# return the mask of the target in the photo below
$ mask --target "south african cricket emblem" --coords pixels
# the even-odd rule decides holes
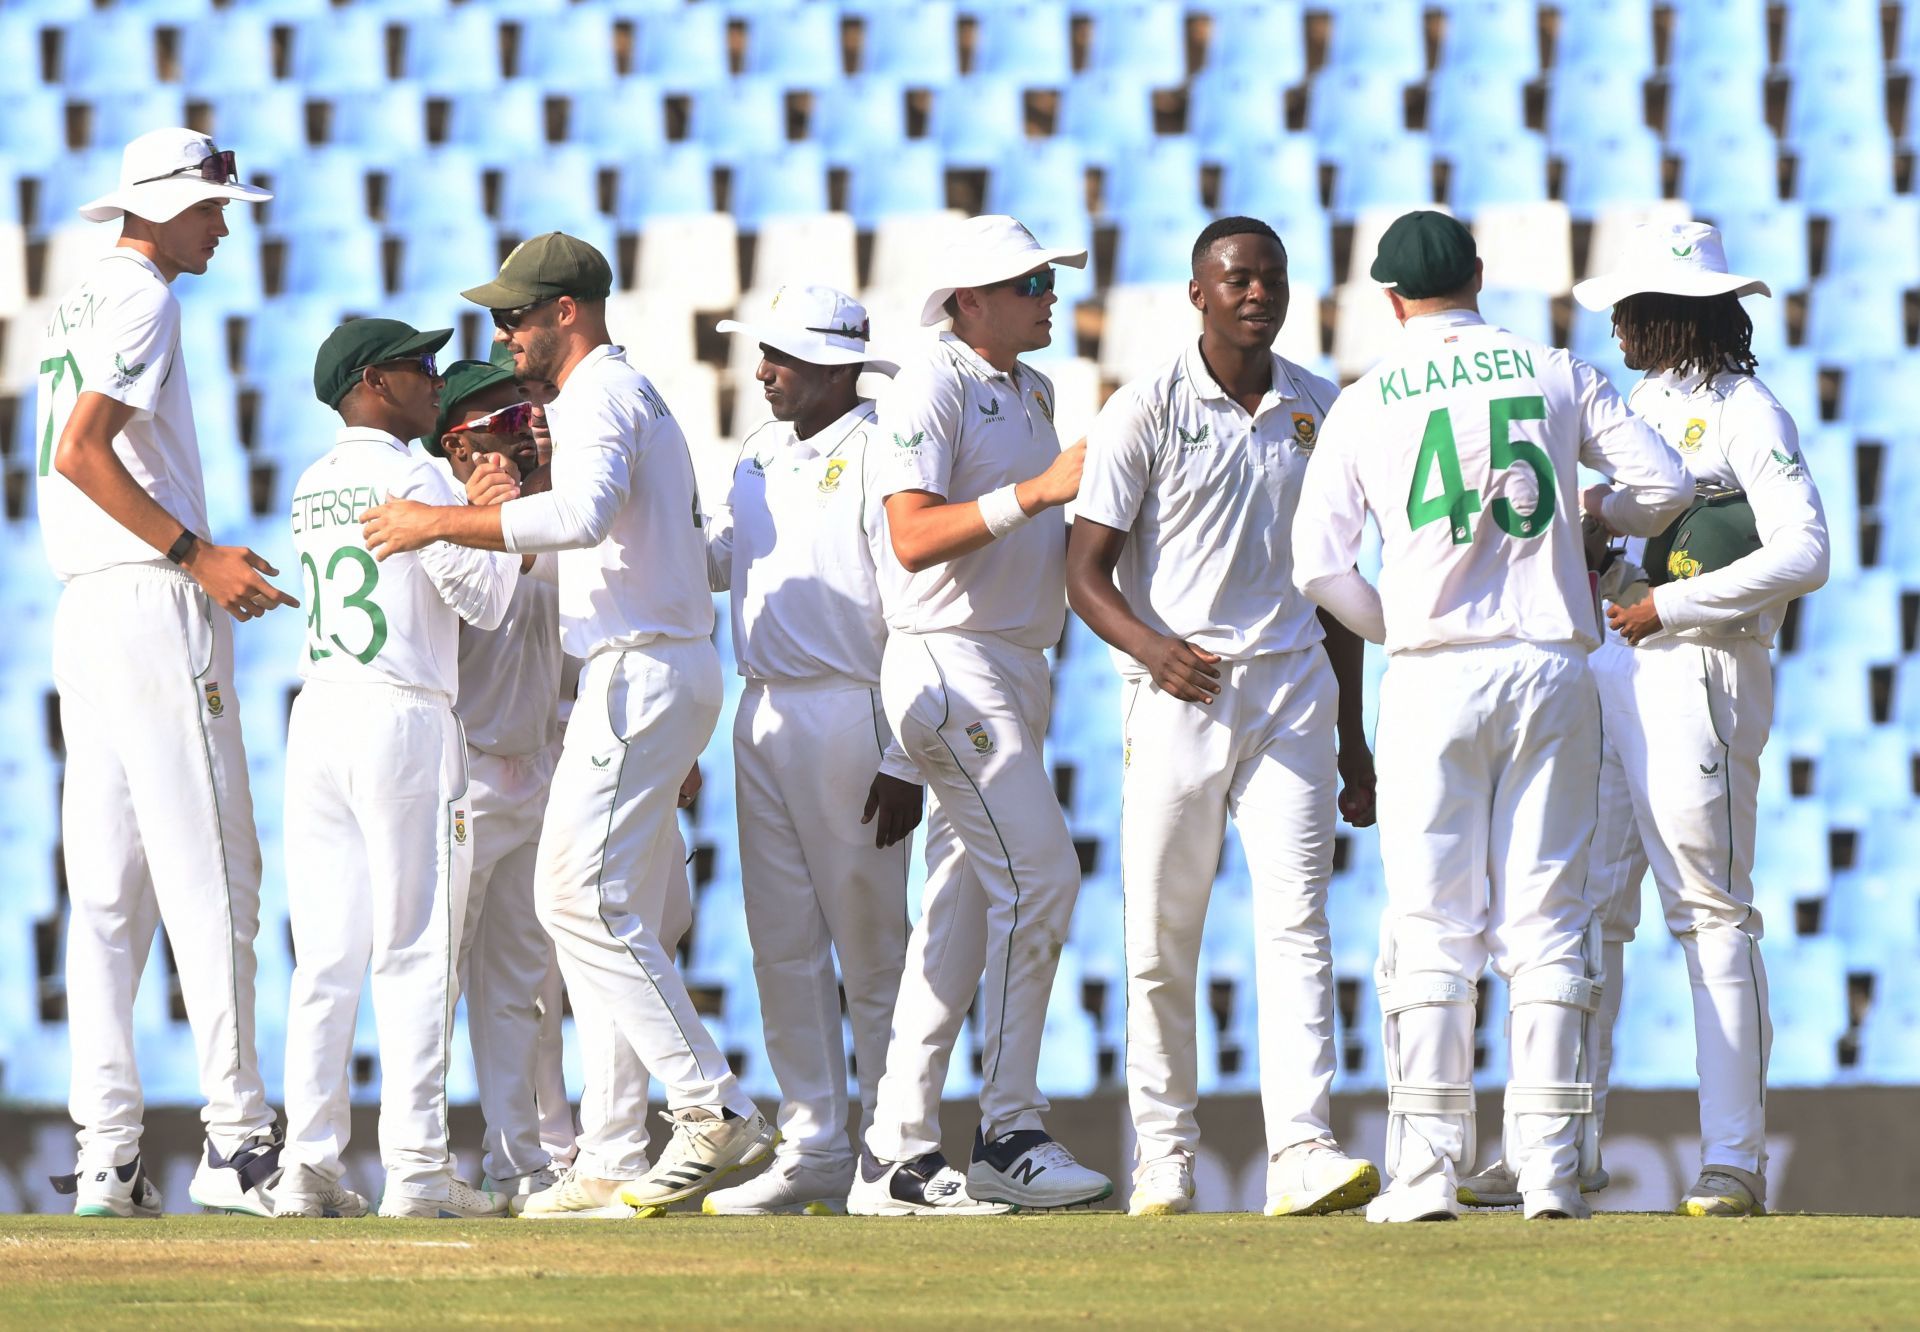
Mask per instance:
[[[1296,445],[1302,452],[1311,452],[1317,441],[1317,421],[1311,413],[1296,412],[1291,414]]]
[[[203,688],[205,703],[209,716],[217,718],[223,715],[224,705],[218,681],[206,684]]]
[[[1053,423],[1053,412],[1051,404],[1043,393],[1037,389],[1032,391],[1032,396],[1049,425]]]
[[[993,742],[982,723],[976,722],[968,725],[965,729],[970,741],[977,752],[983,754],[991,753],[993,749]]]
[[[467,841],[467,831],[465,811],[457,808],[454,812],[453,832],[455,843],[464,846]]]
[[[846,465],[843,459],[832,459],[828,464],[817,488],[821,494],[832,494],[838,490]]]
[[[1689,454],[1697,452],[1702,446],[1706,425],[1702,418],[1689,418],[1678,447],[1681,452]]]

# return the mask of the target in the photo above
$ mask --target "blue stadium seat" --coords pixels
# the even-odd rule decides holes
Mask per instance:
[[[248,314],[258,309],[264,300],[259,228],[247,205],[229,205],[223,212],[229,235],[221,239],[216,256],[206,271],[191,284],[193,300],[224,315]],[[203,389],[203,376],[196,370],[192,377],[197,421],[201,407],[200,396]],[[224,328],[215,332],[207,346],[225,348]],[[181,290],[184,304],[187,289]]]
[[[1154,138],[1117,162],[1105,175],[1103,209],[1109,218],[1125,221],[1160,215],[1186,217],[1203,210],[1200,183],[1200,161],[1197,145],[1187,136],[1166,135]]]
[[[207,15],[184,27],[180,39],[181,82],[197,99],[219,94],[264,89],[272,84],[274,71],[272,30],[269,17],[257,10],[229,9]]]
[[[314,353],[337,323],[339,312],[329,298],[294,298],[282,296],[269,300],[247,320],[241,371],[243,380],[269,397],[280,386],[297,386],[304,375],[306,396],[311,402]],[[253,440],[257,449],[262,441]]]
[[[1821,394],[1819,380],[1820,370],[1817,358],[1804,348],[1786,348],[1773,351],[1760,367],[1761,376],[1782,406],[1803,430],[1820,419]],[[1842,555],[1836,535],[1833,557],[1835,572],[1842,568]],[[1858,567],[1857,540],[1851,559],[1852,566]],[[1824,474],[1818,479],[1823,492],[1828,489]],[[1834,505],[1829,501],[1830,514]]]
[[[1615,389],[1624,395],[1641,376],[1638,372],[1628,370],[1612,330],[1610,310],[1591,311],[1575,304],[1568,345],[1573,354],[1604,372]]]
[[[67,154],[64,101],[59,92],[24,83],[0,96],[0,158],[11,170],[27,174],[36,174],[65,158]]]
[[[1829,225],[1824,275],[1869,277],[1883,285],[1904,288],[1920,287],[1920,201],[1907,195],[1835,214]]]
[[[548,149],[545,89],[525,80],[509,80],[489,90],[458,94],[448,100],[443,142],[472,154],[485,167],[542,153]],[[424,147],[422,143],[412,150],[417,153]]]
[[[35,226],[42,231],[78,223],[77,209],[83,204],[118,187],[121,146],[95,148],[66,154],[58,167],[43,178],[36,206]]]
[[[689,137],[703,144],[722,165],[733,165],[750,156],[767,157],[777,155],[787,143],[786,99],[783,89],[774,81],[754,76],[743,76],[727,83],[712,85],[693,95]]]
[[[1847,57],[1860,56],[1877,68],[1883,64],[1880,3],[1874,0],[1795,0],[1784,7],[1782,65],[1797,78],[1808,68],[1834,56]]]
[[[919,88],[943,88],[959,76],[955,11],[951,0],[922,0],[906,5],[877,4],[865,13],[861,58],[861,73],[889,78],[905,86]]]
[[[501,233],[522,239],[562,227],[567,223],[599,215],[599,165],[590,151],[577,145],[551,145],[541,154],[509,164],[502,172],[496,212]]]
[[[1907,655],[1896,669],[1893,700],[1893,720],[1911,735],[1920,735],[1920,655]],[[1914,446],[1913,438],[1901,442],[1910,449]],[[1920,917],[1916,917],[1915,924],[1920,927]],[[1906,862],[1920,864],[1920,859]],[[1920,889],[1920,881],[1916,881],[1916,889]]]
[[[119,150],[132,139],[157,127],[186,124],[185,99],[177,85],[154,84],[143,87],[99,96],[91,101],[89,143],[93,148]]]
[[[1426,130],[1435,155],[1458,164],[1475,153],[1482,141],[1498,141],[1525,130],[1525,84],[1528,76],[1522,72],[1479,66],[1443,66],[1429,79],[1426,110]],[[1544,179],[1540,197],[1544,198]]]
[[[1910,12],[1903,12],[1898,30],[1895,48],[1891,55],[1890,63],[1893,70],[1913,75],[1920,72],[1920,22]],[[1910,118],[1908,122],[1910,135],[1918,127]],[[1916,80],[1912,87],[1920,89],[1920,80]]]
[[[779,152],[743,159],[733,173],[730,209],[742,233],[753,233],[768,217],[827,212],[826,163],[818,145],[803,142],[789,144]]]
[[[1556,70],[1549,82],[1546,130],[1554,154],[1571,157],[1581,151],[1591,140],[1645,124],[1643,80],[1634,70],[1594,66],[1582,67]]]
[[[1846,965],[1838,940],[1818,938],[1793,938],[1784,948],[1774,941],[1771,930],[1766,957],[1773,1036],[1767,1079],[1771,1087],[1826,1087],[1839,1075],[1838,1042],[1850,1027]]]
[[[677,214],[708,213],[714,211],[713,160],[703,146],[686,142],[660,145],[657,149],[622,164],[615,216],[623,230],[639,231],[650,218]]]
[[[1823,738],[1828,755],[1836,756],[1821,763],[1819,773],[1820,793],[1833,827],[1863,829],[1874,815],[1900,811],[1912,805],[1916,794],[1913,787],[1914,740],[1905,729],[1897,726],[1877,726],[1863,732],[1845,733],[1829,724]]]
[[[1148,89],[1132,75],[1108,71],[1079,74],[1063,91],[1059,116],[1059,132],[1080,145],[1089,164],[1109,171],[1154,140],[1153,119]]]
[[[1372,69],[1358,68],[1342,70],[1322,69],[1311,82],[1308,109],[1308,128],[1319,143],[1322,160],[1343,164],[1356,145],[1398,135],[1406,130],[1404,83],[1399,75]]]
[[[1043,212],[1055,216],[1077,209],[1084,216],[1086,209],[1085,161],[1079,146],[1062,139],[1036,139],[1017,144],[996,163],[988,185],[987,212],[1009,214],[1024,219],[1028,212]],[[1065,242],[1042,241],[1051,246]]]
[[[1422,7],[1418,0],[1347,0],[1332,13],[1333,27],[1328,55],[1328,67],[1338,70],[1368,70],[1411,84],[1425,79],[1427,68]]]
[[[1655,68],[1653,0],[1583,0],[1560,7],[1555,64],[1561,70],[1599,66],[1625,70],[1640,78],[1651,76]]]
[[[1485,289],[1480,293],[1479,307],[1486,321],[1549,347],[1554,344],[1551,299],[1545,292],[1505,289]]]
[[[1753,125],[1741,130],[1722,131],[1676,145],[1682,160],[1678,193],[1698,216],[1715,216],[1756,201],[1770,202],[1777,197],[1778,165],[1775,141],[1763,125]]]
[[[1770,353],[1761,360],[1760,370],[1765,382],[1796,422],[1804,466],[1820,490],[1828,527],[1830,548],[1830,581],[1851,579],[1861,571],[1861,506],[1859,500],[1859,465],[1854,432],[1849,426],[1820,423],[1817,366],[1811,353],[1797,349]],[[1829,729],[1841,729],[1842,719],[1836,716],[1826,722]],[[1793,400],[1797,393],[1804,399],[1800,404]],[[1795,383],[1795,375],[1805,376],[1802,382]]]
[[[1622,1008],[1616,1026],[1612,1075],[1615,1085],[1647,1089],[1696,1087],[1691,989],[1688,985],[1684,954],[1662,927],[1657,912],[1643,910],[1644,921],[1635,940],[1625,950],[1625,975]]]
[[[0,9],[0,67],[15,72],[8,89],[9,93],[25,93],[45,83],[41,35],[42,25],[49,21],[37,11],[20,8]]]
[[[1547,199],[1547,144],[1542,134],[1520,128],[1496,137],[1490,136],[1479,139],[1470,150],[1454,159],[1449,176],[1449,201],[1455,214],[1471,220],[1483,206],[1535,202]]]
[[[1350,219],[1364,211],[1380,208],[1414,209],[1429,206],[1434,202],[1431,153],[1424,135],[1404,131],[1397,135],[1387,135],[1359,143],[1341,166],[1335,180],[1331,211],[1336,219]]]
[[[242,173],[250,179],[257,173],[279,171],[287,161],[308,152],[306,102],[297,86],[282,83],[260,89],[222,94],[209,102],[210,121],[204,126],[220,148],[234,151]]]
[[[634,73],[654,78],[668,93],[683,94],[724,83],[730,76],[726,32],[726,13],[723,7],[714,3],[684,4],[649,15],[636,25]]]
[[[1026,137],[1025,95],[1017,79],[973,74],[950,83],[936,92],[927,135],[940,143],[948,166],[953,169],[988,170]]]
[[[417,84],[396,81],[381,87],[340,96],[329,101],[328,146],[352,152],[369,169],[391,170],[396,164],[421,157],[429,153],[426,94]],[[451,103],[450,123],[471,119],[461,111],[468,99],[456,96]],[[475,101],[489,108],[498,102],[498,90],[471,95]]]
[[[1191,256],[1194,240],[1207,221],[1206,213],[1197,209],[1183,215],[1170,211],[1128,220],[1122,227],[1116,244],[1114,282],[1120,284],[1185,282],[1192,276]]]
[[[884,76],[855,75],[815,95],[809,136],[821,144],[830,167],[853,168],[883,161],[891,154],[909,146],[906,131],[906,86],[899,81]],[[938,145],[928,138],[926,142],[937,150]]]
[[[1891,349],[1883,356],[1852,363],[1846,367],[1839,404],[1840,417],[1863,439],[1878,441],[1897,440],[1902,449],[1912,448],[1907,438],[1920,428],[1920,355],[1905,349]]]
[[[1891,134],[1883,124],[1828,131],[1796,146],[1795,196],[1816,216],[1836,215],[1850,209],[1880,203],[1894,194]]]
[[[859,230],[870,231],[884,217],[901,214],[938,212],[946,207],[945,169],[937,146],[925,140],[898,142],[883,155],[856,160],[851,169],[849,188],[849,209]]]
[[[1902,966],[1891,967],[1878,979],[1873,1002],[1861,1024],[1859,1074],[1866,1082],[1907,1085],[1920,1081],[1920,969],[1914,965],[1912,952],[1908,953]]]
[[[338,221],[286,233],[282,293],[293,297],[328,297],[344,309],[366,314],[378,312],[384,302],[385,286],[380,232],[368,222]]]
[[[336,10],[299,22],[294,31],[291,51],[290,78],[314,97],[330,97],[378,89],[387,82],[388,63],[385,26],[379,15],[370,9],[354,7]]]
[[[149,85],[158,79],[154,16],[136,10],[116,9],[99,11],[66,27],[61,44],[61,84],[71,96],[83,99],[103,96]]]
[[[570,116],[570,140],[597,149],[605,158],[617,158],[635,151],[635,145],[642,145],[642,152],[667,143],[662,89],[649,79],[627,76],[611,88],[585,99],[574,99]]]
[[[1211,25],[1202,73],[1242,76],[1287,87],[1299,84],[1308,76],[1302,7],[1297,0],[1217,0],[1209,6]]]
[[[1565,161],[1562,196],[1575,220],[1588,220],[1601,211],[1611,207],[1642,205],[1662,198],[1660,145],[1651,130],[1639,125],[1628,125],[1593,139]]]
[[[448,147],[399,164],[388,174],[382,219],[391,230],[402,235],[417,228],[485,217],[480,164],[465,149]]]
[[[1763,72],[1769,62],[1766,8],[1740,0],[1679,0],[1674,9],[1668,68],[1682,72],[1721,62]]]
[[[1920,526],[1909,520],[1911,515],[1920,511],[1920,437],[1909,423],[1901,433],[1888,438],[1882,453],[1882,476],[1878,508],[1882,526],[1882,544],[1879,566],[1895,571],[1902,587],[1920,587]]]
[[[1185,24],[1179,0],[1111,0],[1094,11],[1089,71],[1123,77],[1142,90],[1183,85],[1187,78]]]
[[[618,78],[612,16],[604,9],[582,4],[520,22],[516,75],[543,88],[574,95],[584,91],[605,89],[614,85]]]
[[[1767,130],[1764,73],[1741,65],[1711,65],[1669,81],[1665,117],[1665,137],[1676,152],[1685,155],[1695,144],[1719,134],[1750,134]]]
[[[748,19],[745,73],[773,81],[783,88],[819,90],[836,84],[844,75],[839,12],[836,6],[816,2],[754,10]]]
[[[1876,54],[1856,50],[1804,65],[1797,70],[1790,90],[1784,140],[1795,147],[1830,131],[1886,124],[1885,77]]]
[[[1439,68],[1473,68],[1532,77],[1540,71],[1539,36],[1535,0],[1459,0],[1449,7],[1444,38],[1439,51]]]
[[[1897,574],[1885,568],[1864,570],[1855,578],[1845,582],[1831,582],[1801,603],[1800,637],[1795,651],[1819,652],[1866,663],[1893,663],[1901,657],[1900,604],[1901,585]]]
[[[496,87],[504,77],[500,26],[498,12],[478,5],[462,5],[417,20],[405,30],[403,76],[420,84],[427,92],[441,96]]]
[[[405,232],[401,249],[397,290],[404,296],[442,297],[476,285],[498,266],[500,255],[493,228],[481,217],[450,217],[440,222],[419,224]]]
[[[1836,367],[1903,352],[1906,348],[1902,291],[1873,277],[1856,275],[1821,278],[1811,285],[1806,328],[1806,343],[1819,357],[1823,365]]]
[[[1218,70],[1202,69],[1189,86],[1187,132],[1197,141],[1204,161],[1226,163],[1263,154],[1270,145],[1287,135],[1284,107],[1284,84],[1245,70]]]
[[[973,69],[977,73],[1007,77],[1027,88],[1062,88],[1072,78],[1069,8],[1060,0],[1006,0],[979,14]]]

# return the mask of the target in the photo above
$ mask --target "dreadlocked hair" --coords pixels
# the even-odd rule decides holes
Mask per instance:
[[[1752,321],[1736,296],[1685,297],[1661,293],[1639,293],[1624,298],[1614,306],[1613,323],[1639,365],[1650,370],[1669,371],[1680,376],[1701,372],[1708,387],[1716,374],[1725,372],[1753,374],[1758,364],[1751,347]]]

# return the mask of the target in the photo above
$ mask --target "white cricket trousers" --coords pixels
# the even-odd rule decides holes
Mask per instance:
[[[1395,985],[1438,991],[1450,980],[1470,991],[1489,964],[1506,980],[1578,985],[1596,976],[1598,957],[1588,957],[1591,912],[1582,894],[1594,817],[1600,743],[1599,708],[1583,649],[1509,641],[1394,654],[1382,683],[1376,745],[1381,850],[1387,890],[1378,973],[1383,992]],[[1471,1086],[1475,1011],[1470,1000],[1415,1006],[1385,1020],[1389,1082],[1421,1086]],[[1457,1176],[1472,1158],[1471,1116],[1414,1112],[1389,1144],[1390,1188],[1451,1194]],[[1556,1003],[1514,1004],[1511,1019],[1511,1084],[1579,1082],[1585,1016]],[[1523,1191],[1572,1182],[1577,1168],[1579,1123],[1566,1113],[1517,1116],[1513,1159]]]
[[[472,842],[472,868],[461,940],[459,975],[467,1007],[467,1024],[484,1123],[483,1170],[494,1181],[526,1174],[546,1166],[550,1156],[542,1144],[536,1080],[541,1017],[537,1002],[551,963],[551,944],[535,913],[533,883],[539,836],[558,745],[523,755],[496,755],[468,746],[468,804]]]
[[[284,834],[290,927],[295,958],[288,1015],[285,1092],[288,1127],[283,1163],[306,1166],[330,1181],[340,1180],[350,1127],[349,1069],[359,1001],[369,970],[380,1059],[379,1141],[387,1192],[414,1198],[444,1198],[454,1174],[447,1127],[446,1068],[458,988],[456,968],[475,833],[467,800],[466,744],[448,696],[435,690],[379,683],[307,681],[293,705],[287,745]]]
[[[644,1116],[645,1105],[615,1106],[607,1075],[616,1035],[664,1087],[669,1108],[724,1107],[744,1115],[754,1111],[694,1008],[667,942],[673,902],[687,897],[686,876],[676,816],[678,789],[712,732],[723,700],[718,655],[709,639],[657,640],[641,648],[607,650],[592,656],[584,670],[552,784],[536,867],[536,903],[540,918],[554,940],[586,1060],[579,1159],[591,1174],[623,1179],[619,1156],[630,1155],[631,1133],[614,1127]],[[615,1122],[609,1124],[587,1105],[596,1102]],[[609,1135],[625,1144],[614,1151]]]
[[[1240,832],[1251,877],[1262,1106],[1269,1154],[1301,1142],[1330,1137],[1329,1096],[1334,1069],[1331,947],[1326,906],[1332,860],[1337,774],[1335,736],[1338,690],[1325,650],[1317,643],[1301,650],[1222,664],[1219,695],[1209,706],[1174,698],[1145,677],[1128,682],[1123,699],[1126,766],[1123,787],[1122,850],[1127,968],[1127,1086],[1140,1163],[1197,1147],[1196,993],[1203,928],[1229,813]]]
[[[535,1090],[541,1146],[552,1164],[571,1165],[576,1153],[579,1128],[566,1087],[564,1061],[565,988],[550,935],[545,937],[546,970],[537,994],[539,1017],[535,1058]]]
[[[919,768],[938,804],[928,822],[927,871],[921,914],[912,931],[868,1148],[880,1160],[907,1160],[939,1149],[939,1101],[955,1039],[978,990],[983,1051],[981,1105],[983,1133],[988,1139],[1019,1129],[1039,1129],[1047,1102],[1036,1085],[1041,1042],[1052,983],[1080,884],[1079,864],[1042,752],[1050,711],[1051,680],[1045,655],[992,635],[946,632],[926,635],[892,634],[885,649],[881,682],[884,709],[900,743]]]
[[[1773,702],[1771,664],[1766,646],[1752,639],[1655,639],[1636,648],[1609,645],[1594,656],[1607,737],[1620,754],[1644,850],[1660,893],[1667,927],[1684,950],[1693,991],[1703,1162],[1765,1174],[1765,1085],[1772,1034],[1760,945],[1764,923],[1752,901],[1760,756],[1770,732]],[[1638,892],[1608,913],[1624,920],[1623,938],[1630,937],[1638,917]]]
[[[875,690],[839,676],[808,681],[747,681],[736,712],[734,732],[736,798],[743,891],[769,1062],[782,1091],[779,1152],[825,1165],[849,1159],[848,1086],[835,958],[837,954],[852,1031],[864,1131],[871,1120],[904,962],[908,932],[906,892],[910,839],[884,849],[874,846],[874,825],[859,822],[890,734]]]
[[[207,1137],[225,1154],[274,1121],[256,1062],[254,1004],[261,864],[233,675],[232,623],[185,574],[168,567],[131,564],[77,577],[61,593],[53,628],[53,668],[66,750],[62,838],[70,902],[65,974],[71,1056],[70,1113],[78,1128],[80,1171],[127,1164],[139,1153],[144,1104],[135,1059],[132,1008],[157,925],[166,927],[194,1040]]]
[[[1624,996],[1624,951],[1637,926],[1641,907],[1640,896],[1649,865],[1634,810],[1632,794],[1615,731],[1607,725],[1606,679],[1598,653],[1588,661],[1602,700],[1602,757],[1599,771],[1595,829],[1590,849],[1585,897],[1600,923],[1604,985],[1594,1030],[1594,1101],[1597,1130],[1603,1137],[1613,1051],[1613,1035]]]

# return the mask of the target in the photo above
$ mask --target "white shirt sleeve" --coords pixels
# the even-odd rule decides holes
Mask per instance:
[[[551,464],[552,489],[545,493],[509,501],[501,509],[502,536],[508,551],[517,552],[584,548],[599,545],[629,497],[639,449],[654,420],[651,409],[602,397],[578,415],[582,429],[569,431],[564,447],[555,450]]]
[[[879,765],[878,772],[915,785],[925,785],[925,779],[897,739],[890,739]]]
[[[731,588],[734,523],[732,507],[732,477],[737,476],[740,458],[746,456],[744,440],[729,483],[726,499],[704,518],[703,533],[710,591],[725,592]]]
[[[153,412],[166,381],[178,370],[180,307],[158,279],[134,283],[120,300],[96,316],[100,322],[94,336],[73,339],[78,391],[98,393],[144,413]]]
[[[1648,537],[1659,534],[1693,500],[1694,482],[1680,457],[1650,425],[1630,412],[1629,407],[1600,371],[1580,359],[1568,357],[1581,427],[1580,462],[1608,477],[1616,487],[1601,503],[1602,516],[1610,528],[1625,535]]]
[[[1115,530],[1130,531],[1136,521],[1150,479],[1157,426],[1151,406],[1132,386],[1117,391],[1102,408],[1088,432],[1082,480],[1075,504],[1076,515]]]
[[[418,562],[444,603],[475,628],[489,630],[497,627],[507,614],[518,573],[519,559],[515,555],[474,549],[436,541],[418,551]],[[462,503],[442,474],[429,463],[418,462],[392,497],[409,499],[428,504],[450,506]]]
[[[1655,608],[1664,627],[1677,630],[1726,622],[1747,616],[1777,601],[1805,595],[1826,584],[1829,571],[1829,538],[1821,500],[1800,456],[1796,425],[1785,411],[1769,401],[1749,399],[1729,406],[1725,419],[1730,426],[1724,445],[1730,466],[1754,513],[1762,548],[1718,570],[1664,584],[1653,590]]]
[[[965,401],[959,377],[946,362],[944,352],[904,366],[876,403],[877,426],[869,453],[875,457],[873,471],[882,499],[907,490],[924,491],[948,498],[956,443]]]
[[[1364,416],[1344,398],[1336,402],[1322,426],[1317,446],[1307,466],[1292,526],[1293,579],[1302,593],[1370,642],[1385,642],[1384,608],[1378,590],[1355,570],[1366,518],[1366,502],[1348,436],[1351,431],[1364,428]]]
[[[559,579],[558,561],[556,552],[549,551],[537,554],[531,567],[525,575],[544,583],[557,586]]]

